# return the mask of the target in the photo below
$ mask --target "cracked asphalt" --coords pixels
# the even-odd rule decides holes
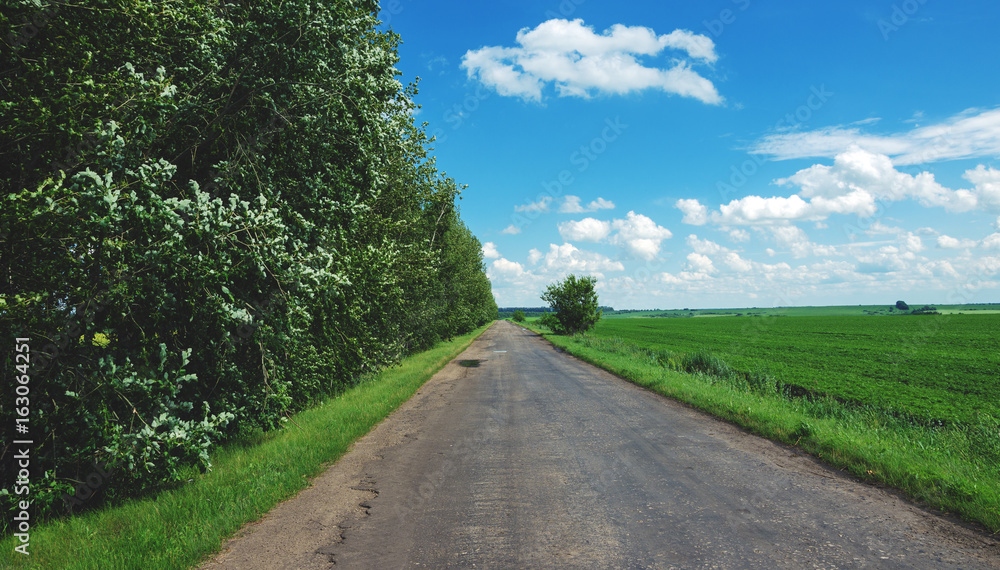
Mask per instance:
[[[890,491],[859,482],[787,447],[759,438],[695,410],[642,389],[558,351],[534,333],[501,320],[304,491],[245,529],[202,568],[276,569],[461,567],[474,568],[1000,568],[1000,541],[977,528],[925,510]]]

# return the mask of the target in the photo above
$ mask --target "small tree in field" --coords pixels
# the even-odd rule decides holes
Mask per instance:
[[[578,278],[574,275],[569,275],[565,280],[548,286],[541,299],[549,304],[555,312],[544,316],[542,323],[558,334],[574,334],[583,332],[594,326],[602,316],[602,312],[599,308],[598,297],[595,290],[596,278],[590,276]]]
[[[526,319],[523,310],[516,310],[513,314],[512,319],[514,322],[523,323]]]

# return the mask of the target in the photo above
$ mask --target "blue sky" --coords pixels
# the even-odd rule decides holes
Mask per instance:
[[[467,187],[460,203],[463,218],[481,241],[495,295],[500,306],[539,306],[543,288],[570,273],[596,275],[601,303],[618,308],[688,308],[852,304],[1000,302],[1000,14],[1000,6],[988,1],[948,2],[940,0],[808,2],[741,0],[694,2],[515,1],[461,4],[431,0],[393,0],[382,3],[382,21],[402,36],[399,67],[404,83],[420,77],[417,118],[436,139],[438,167]]]

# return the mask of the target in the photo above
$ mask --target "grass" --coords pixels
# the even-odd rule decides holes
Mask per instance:
[[[764,370],[783,384],[845,400],[876,405],[930,421],[947,422],[968,422],[983,414],[1000,417],[1000,340],[994,332],[1000,329],[999,315],[978,313],[959,315],[902,316],[807,316],[787,318],[663,319],[622,319],[602,321],[591,335],[599,338],[616,337],[645,348],[684,354],[707,352],[720,357],[735,369],[745,371]]]
[[[995,415],[979,414],[967,421],[936,425],[918,421],[891,408],[865,402],[846,402],[833,397],[818,395],[797,396],[765,370],[739,370],[730,366],[723,358],[708,352],[681,353],[639,344],[621,337],[594,335],[571,337],[547,335],[551,342],[578,357],[641,386],[701,409],[764,437],[795,446],[863,480],[893,487],[930,507],[955,514],[1000,533],[1000,422]]]
[[[343,455],[354,441],[365,434],[417,391],[429,378],[474,341],[487,327],[403,360],[401,365],[384,371],[335,398],[295,415],[281,432],[258,436],[258,442],[230,445],[213,456],[213,470],[204,475],[192,473],[192,480],[187,484],[152,497],[93,512],[41,524],[30,529],[30,556],[14,553],[15,538],[3,540],[0,567],[80,569],[139,568],[144,570],[192,567],[219,549],[225,540],[247,523],[258,519],[277,504],[299,492],[328,465]]]

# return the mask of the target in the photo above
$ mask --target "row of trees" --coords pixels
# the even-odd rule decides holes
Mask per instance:
[[[186,465],[208,466],[211,447],[228,437],[278,426],[293,412],[406,355],[495,319],[497,310],[484,270],[480,244],[458,217],[459,186],[436,169],[424,130],[412,120],[414,88],[397,81],[397,35],[380,28],[376,0],[282,0],[189,2],[181,0],[92,0],[80,5],[13,0],[0,7],[0,92],[0,338],[10,345],[2,351],[2,419],[8,442],[13,438],[13,338],[30,338],[30,438],[34,440],[32,498],[39,515],[64,511],[64,499],[101,464],[116,465],[115,483],[96,492],[124,496],[175,481]],[[10,490],[15,478],[9,447],[3,450],[2,485]],[[16,496],[0,495],[2,507],[10,507]]]

